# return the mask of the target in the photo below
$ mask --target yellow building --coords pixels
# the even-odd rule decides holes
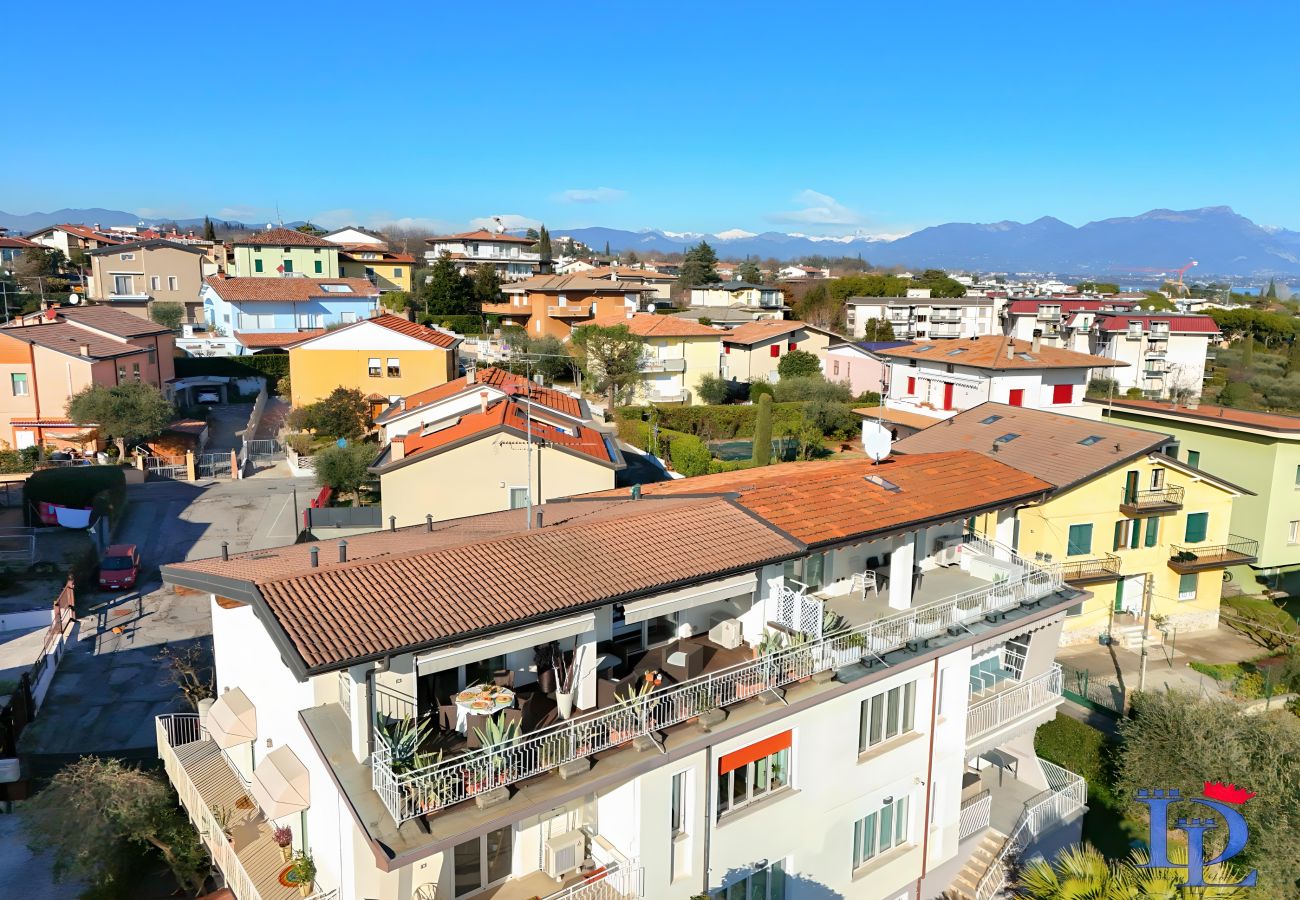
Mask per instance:
[[[1217,627],[1224,568],[1254,559],[1254,544],[1228,534],[1234,498],[1250,492],[1203,471],[1188,466],[1160,452],[1171,441],[1167,435],[1030,409],[986,402],[894,444],[899,453],[925,453],[938,449],[973,449],[1052,483],[1056,487],[1045,501],[1019,509],[1013,542],[1020,555],[1061,565],[1067,582],[1092,594],[1071,610],[1066,620],[1062,643],[1097,642],[1104,633],[1129,646],[1140,641],[1144,625],[1150,637]],[[993,523],[974,521],[975,530],[994,537]]]
[[[396,291],[411,292],[412,273],[415,263],[413,256],[388,250],[385,245],[343,245],[339,255],[339,264],[342,277],[366,278],[382,292]]]
[[[328,278],[340,278],[339,261],[340,246],[320,237],[281,227],[271,229],[234,242],[232,250],[233,260],[233,274],[239,277],[273,277],[277,275]]]
[[[316,335],[289,347],[291,396],[293,407],[299,407],[321,400],[337,387],[354,388],[385,407],[403,397],[449,381],[458,375],[460,337],[450,332],[419,325],[397,316],[385,314]]]
[[[699,403],[698,394],[699,381],[706,375],[718,376],[723,332],[689,319],[649,314],[634,314],[630,312],[598,319],[594,323],[601,326],[624,325],[645,343],[646,351],[643,357],[640,376],[633,403]]]
[[[423,423],[406,434],[394,436],[369,470],[380,477],[383,522],[395,517],[398,526],[421,524],[431,515],[436,521],[526,506],[530,498],[539,503],[559,497],[614,488],[617,471],[626,466],[613,436],[560,416],[537,404],[531,405],[517,392],[492,400],[484,390],[478,406],[434,422]]]
[[[813,353],[824,364],[832,338],[837,342],[844,340],[833,333],[797,320],[765,319],[740,325],[723,334],[722,374],[731,381],[750,383],[757,381],[775,382],[778,378],[778,367],[783,356],[797,350]]]

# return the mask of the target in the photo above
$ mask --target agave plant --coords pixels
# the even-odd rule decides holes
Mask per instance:
[[[516,742],[521,736],[520,722],[516,720],[512,721],[504,721],[503,717],[488,718],[484,728],[474,728],[482,748],[495,748],[505,746]]]
[[[823,611],[822,632],[823,636],[829,636],[835,634],[848,628],[848,623],[845,617],[827,606]]]
[[[643,731],[648,728],[650,706],[647,699],[656,687],[653,681],[643,680],[636,686],[629,686],[623,694],[615,694],[616,704],[621,708],[631,711]]]
[[[429,719],[406,718],[380,725],[380,731],[391,749],[390,766],[395,775],[420,768],[419,757],[427,755],[421,753],[421,748],[429,734],[431,723]]]

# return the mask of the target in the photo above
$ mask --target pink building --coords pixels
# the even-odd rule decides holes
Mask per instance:
[[[910,341],[885,341],[881,342],[849,342],[831,343],[822,362],[823,373],[828,380],[847,383],[855,398],[868,391],[886,394],[889,365],[883,358],[877,355],[876,351],[912,345]]]

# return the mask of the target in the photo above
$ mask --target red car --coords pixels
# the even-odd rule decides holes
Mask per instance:
[[[122,589],[134,587],[139,573],[140,558],[136,545],[130,544],[110,545],[100,563],[99,584],[100,589]]]

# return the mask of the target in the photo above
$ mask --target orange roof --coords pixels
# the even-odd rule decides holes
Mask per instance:
[[[1116,399],[1109,401],[1095,400],[1091,402],[1103,405],[1112,405],[1121,411],[1128,410],[1139,412],[1145,411],[1214,424],[1236,425],[1267,430],[1300,434],[1300,417],[1262,411],[1239,409],[1203,404],[1194,409],[1183,406],[1176,406],[1168,402],[1145,400]]]
[[[213,275],[206,278],[205,283],[216,291],[220,297],[228,302],[270,301],[275,302],[302,302],[315,299],[369,299],[378,297],[380,291],[365,278],[339,278],[333,279],[297,277],[243,277],[233,278],[222,275]],[[349,290],[330,292],[324,286],[344,286]]]
[[[1053,487],[1047,482],[970,450],[899,456],[874,465],[871,460],[831,460],[757,468],[643,485],[642,491],[647,497],[727,495],[764,521],[810,546],[897,528],[914,528],[921,523],[959,520],[979,510],[1002,506],[1044,493]],[[877,477],[899,488],[894,490],[868,479]],[[625,490],[590,494],[595,497],[621,495]]]
[[[297,246],[338,248],[336,244],[323,238],[288,228],[276,227],[233,242],[235,246],[265,245],[270,246]]]
[[[502,289],[504,293],[526,293],[530,292],[549,293],[575,292],[580,293],[643,293],[653,291],[652,287],[648,285],[608,279],[592,278],[588,272],[581,272],[564,275],[535,275],[526,279],[506,284]]]
[[[796,331],[804,327],[805,323],[797,320],[758,320],[737,326],[724,334],[724,340],[728,343],[740,345],[752,345]]]
[[[341,332],[369,323],[416,339],[443,349],[451,349],[461,341],[461,337],[453,333],[425,326],[395,315],[385,313],[368,319],[363,319],[333,330]],[[321,335],[314,334],[299,341],[296,346],[303,346]]]
[[[326,333],[325,329],[308,329],[303,331],[287,332],[235,332],[234,337],[242,346],[250,348],[282,348]]]
[[[1044,345],[1034,352],[1030,342],[999,335],[963,339],[931,341],[877,351],[881,355],[895,358],[925,360],[974,368],[994,370],[1020,369],[1035,370],[1053,368],[1090,368],[1123,366],[1127,363],[1103,357]],[[1007,354],[1009,347],[1011,351],[1010,359]]]
[[[635,314],[630,317],[623,314],[613,314],[594,319],[593,324],[604,327],[626,325],[632,334],[642,337],[690,337],[697,336],[721,339],[725,333],[720,330],[701,324],[694,320],[675,317],[650,314]]]
[[[533,244],[537,242],[533,239],[492,232],[482,228],[469,232],[431,237],[426,239],[426,243],[430,244],[446,242],[456,242],[468,240],[504,242],[527,244]]]
[[[536,404],[574,418],[585,418],[581,401],[561,391],[532,384],[524,377],[496,367],[476,370],[475,382],[471,384],[467,375],[406,397],[376,418],[376,423],[380,424],[415,410],[458,395],[475,391],[484,386],[493,387],[503,391],[512,387],[518,389],[529,388],[529,395]]]

